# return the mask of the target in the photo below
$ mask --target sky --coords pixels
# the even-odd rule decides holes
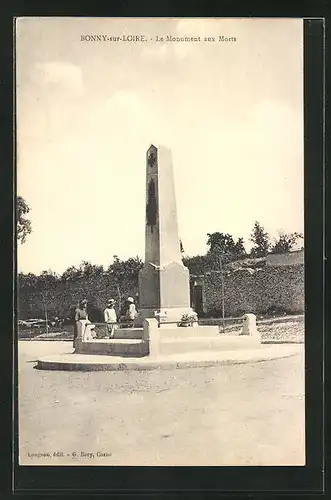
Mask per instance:
[[[246,247],[250,248],[249,236],[257,219],[274,238],[280,230],[287,232],[303,231],[303,21],[299,19],[148,19],[63,18],[18,18],[16,28],[17,162],[17,192],[29,205],[33,231],[18,249],[18,271],[26,273],[50,269],[58,273],[84,260],[109,267],[115,254],[124,259],[138,255],[144,257],[145,191],[145,155],[150,144],[167,146],[172,150],[180,237],[186,254],[190,256],[206,253],[207,233],[218,231],[244,238]],[[145,35],[146,42],[90,42],[81,40],[81,36],[97,34],[112,36]],[[167,35],[175,37],[200,36],[202,42],[164,42],[156,40]],[[237,39],[230,42],[218,42],[221,35]],[[215,37],[215,42],[204,42],[205,37]]]

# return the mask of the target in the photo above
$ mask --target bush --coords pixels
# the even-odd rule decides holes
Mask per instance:
[[[273,305],[272,305],[267,309],[266,314],[272,316],[280,316],[284,315],[289,314],[289,311],[285,308],[281,306]]]
[[[103,311],[99,308],[93,305],[89,306],[88,306],[87,310],[89,319],[92,323],[93,322],[99,323],[104,322],[104,318]]]

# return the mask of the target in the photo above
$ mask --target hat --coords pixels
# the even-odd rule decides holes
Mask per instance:
[[[134,301],[135,300],[131,297],[129,297],[128,296],[127,301],[133,303]]]
[[[115,300],[113,299],[109,299],[107,303],[110,304],[110,303],[113,304],[115,303]]]

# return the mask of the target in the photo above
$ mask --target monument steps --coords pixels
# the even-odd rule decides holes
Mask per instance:
[[[131,338],[124,338],[120,339],[114,338],[109,339],[100,339],[89,341],[84,341],[79,345],[79,354],[94,354],[111,356],[130,357],[140,357],[148,355],[148,343],[144,342],[143,339]]]
[[[260,341],[250,336],[237,335],[233,336],[221,336],[213,337],[209,336],[191,337],[179,338],[181,337],[172,337],[166,338],[164,337],[160,340],[158,348],[161,355],[180,353],[215,351],[231,351],[241,349],[255,349],[260,347]]]
[[[113,337],[115,338],[107,338],[99,339],[92,341],[95,343],[101,343],[119,345],[138,345],[143,342],[142,338],[117,338]]]
[[[242,332],[234,335],[222,335],[217,326],[206,326],[178,327],[170,324],[160,325],[160,327],[155,319],[146,320],[145,333],[143,328],[123,329],[115,330],[113,338],[106,338],[76,341],[75,349],[75,353],[106,356],[139,358],[151,355],[155,356],[156,350],[158,355],[167,355],[203,352],[233,351],[240,350],[256,349],[261,347],[260,339],[260,335],[251,335],[248,331],[243,334],[244,328]]]
[[[195,327],[182,327],[162,325],[159,329],[159,335],[161,339],[171,339],[169,338],[178,339],[191,338],[195,337],[199,338],[203,337],[204,338],[218,338],[221,334],[218,326],[201,326],[199,325]]]
[[[143,335],[143,328],[130,328],[122,329],[124,328],[120,328],[116,330],[115,330],[113,339],[142,339]]]

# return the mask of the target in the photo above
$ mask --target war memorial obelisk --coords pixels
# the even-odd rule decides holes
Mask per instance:
[[[145,233],[145,263],[139,274],[139,314],[135,322],[135,326],[142,326],[144,319],[158,317],[163,319],[164,323],[172,323],[172,328],[175,322],[179,322],[185,313],[191,316],[195,314],[190,305],[189,270],[183,265],[181,256],[174,182],[172,159],[171,151],[167,148],[162,146],[157,148],[151,144],[146,155],[146,210]]]
[[[139,274],[139,312],[133,328],[119,328],[116,332],[116,338],[90,338],[91,325],[84,320],[78,321],[78,332],[74,342],[75,351],[71,354],[53,355],[39,358],[37,368],[57,370],[87,370],[138,369],[143,366],[149,370],[161,366],[179,366],[177,355],[186,356],[181,366],[193,366],[196,362],[213,363],[224,362],[224,356],[218,357],[217,351],[230,351],[232,360],[234,350],[250,349],[254,356],[257,348],[261,346],[260,335],[256,327],[256,317],[252,314],[244,315],[242,332],[237,335],[220,335],[218,325],[198,326],[197,316],[190,306],[189,270],[183,265],[181,257],[171,153],[168,148],[151,145],[147,152],[146,163],[146,213],[145,236],[145,262]],[[191,317],[190,328],[180,328],[182,317],[187,314]],[[152,360],[137,364],[137,358]],[[97,355],[103,356],[101,360],[96,359]],[[212,361],[209,352],[213,353]],[[110,360],[104,360],[105,355]]]

